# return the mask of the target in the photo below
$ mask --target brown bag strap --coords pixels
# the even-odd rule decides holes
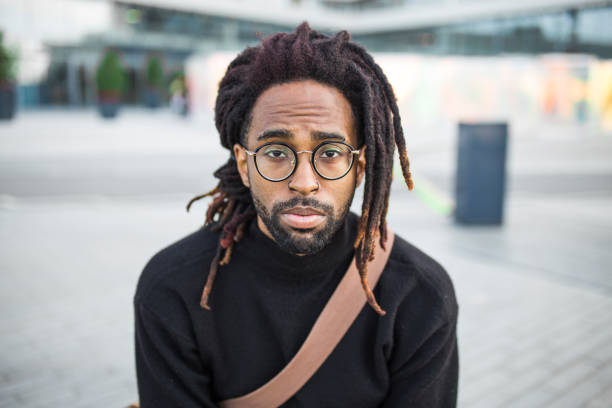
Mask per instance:
[[[292,359],[275,377],[259,388],[243,396],[222,401],[219,407],[226,408],[267,408],[280,406],[295,394],[304,385],[323,363],[331,353],[347,331],[362,309],[366,301],[362,290],[354,257],[350,266],[313,326],[303,345]],[[368,266],[368,282],[373,290],[387,262],[394,240],[394,234],[389,230],[385,251],[377,244],[375,251],[375,258]]]

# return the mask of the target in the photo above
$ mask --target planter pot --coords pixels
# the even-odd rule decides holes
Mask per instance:
[[[115,92],[101,92],[98,96],[98,110],[101,116],[108,119],[116,117],[120,108],[120,94]]]
[[[145,105],[150,108],[157,108],[161,106],[161,92],[158,90],[154,89],[150,89],[145,91],[144,95]]]
[[[118,102],[99,102],[98,105],[98,110],[102,117],[108,119],[116,117],[118,113],[120,107],[120,103]]]
[[[0,120],[8,120],[12,119],[15,115],[16,111],[16,87],[12,83],[7,85],[0,85]]]

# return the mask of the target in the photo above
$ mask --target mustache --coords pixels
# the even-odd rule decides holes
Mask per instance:
[[[298,206],[307,207],[311,207],[321,211],[328,215],[332,216],[334,213],[334,209],[332,205],[323,203],[313,198],[309,197],[294,197],[292,199],[274,204],[272,208],[272,213],[277,214],[284,210],[292,208]]]

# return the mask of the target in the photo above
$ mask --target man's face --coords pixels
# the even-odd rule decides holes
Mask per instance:
[[[342,178],[335,180],[328,180],[318,175],[312,167],[310,153],[298,153],[296,168],[289,178],[278,182],[269,181],[263,178],[256,169],[253,156],[248,156],[243,147],[237,143],[233,149],[243,184],[250,189],[257,212],[257,223],[263,233],[274,240],[286,251],[298,254],[311,254],[319,251],[326,246],[343,221],[350,207],[356,186],[362,181],[365,165],[365,149],[356,157],[350,172]],[[244,143],[247,150],[254,151],[263,144],[271,142],[281,142],[290,146],[296,151],[312,150],[324,141],[343,141],[356,149],[358,140],[351,108],[347,99],[337,89],[312,80],[301,80],[270,87],[259,96],[252,110],[251,122]]]

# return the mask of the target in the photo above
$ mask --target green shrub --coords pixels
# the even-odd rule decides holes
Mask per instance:
[[[96,84],[99,93],[122,93],[125,85],[125,76],[124,71],[120,63],[118,54],[112,50],[108,50],[97,69],[96,76]]]
[[[16,73],[16,57],[14,53],[3,45],[3,35],[0,31],[0,84],[6,83],[10,83],[15,81]]]
[[[160,57],[153,56],[148,59],[146,73],[146,81],[148,86],[151,87],[159,88],[163,86],[164,76],[162,64]]]

